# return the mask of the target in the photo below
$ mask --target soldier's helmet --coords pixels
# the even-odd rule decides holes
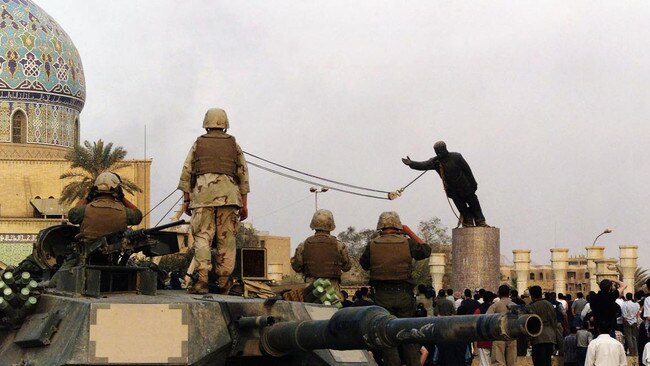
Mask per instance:
[[[223,109],[217,108],[212,108],[207,111],[204,118],[203,124],[203,128],[218,128],[229,129],[229,123],[228,118],[226,113]]]
[[[111,172],[103,172],[95,179],[94,185],[97,189],[98,192],[111,192],[116,190],[120,186],[121,182],[119,177],[115,174]]]
[[[310,226],[311,230],[317,230],[332,231],[336,228],[332,212],[328,210],[322,209],[318,209],[314,214],[311,221]]]
[[[377,225],[377,230],[380,230],[390,228],[401,230],[403,229],[400,219],[399,215],[393,211],[383,212],[380,216]]]

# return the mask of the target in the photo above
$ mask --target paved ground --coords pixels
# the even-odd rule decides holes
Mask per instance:
[[[533,366],[531,357],[518,357],[517,362],[517,366]],[[636,356],[634,357],[628,357],[628,366],[638,366],[638,360]],[[553,366],[562,366],[563,362],[562,358],[554,357],[553,362]],[[472,366],[479,366],[478,358],[475,358],[472,363]]]

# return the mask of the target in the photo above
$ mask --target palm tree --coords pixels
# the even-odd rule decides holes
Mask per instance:
[[[103,172],[108,171],[115,171],[131,165],[123,161],[127,154],[126,150],[120,146],[113,148],[113,143],[105,143],[100,139],[92,144],[88,141],[84,141],[83,146],[79,145],[75,146],[73,150],[66,154],[65,159],[70,161],[72,170],[61,175],[60,179],[72,179],[74,180],[65,185],[61,194],[60,203],[69,204],[76,200],[81,199],[86,197],[90,191],[97,176]],[[132,193],[142,191],[135,183],[122,177],[122,186],[125,192]]]
[[[635,273],[635,280],[634,289],[641,289],[645,284],[647,279],[650,278],[650,273],[648,269],[637,267]]]

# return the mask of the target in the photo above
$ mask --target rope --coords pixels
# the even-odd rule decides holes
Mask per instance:
[[[387,194],[391,192],[363,187],[349,184],[321,177],[307,173],[279,164],[273,162],[253,154],[243,151],[243,153],[247,155],[258,159],[265,162],[284,169],[300,174],[313,178],[314,178],[332,183],[351,188],[373,192],[379,193],[383,193]],[[317,183],[311,183],[314,184],[319,184]]]
[[[248,162],[248,164],[269,172],[291,179],[305,183],[316,185],[320,185],[320,183],[293,176],[270,168],[265,167],[255,163]],[[328,186],[327,188],[332,190],[364,197],[372,198],[376,199],[389,200],[389,197],[375,196],[351,191]]]
[[[154,226],[154,227],[159,225],[162,220],[165,219],[165,218],[181,200],[183,197],[181,196],[170,208],[161,218]]]
[[[158,207],[165,201],[175,193],[177,189],[174,189],[174,190],[157,204],[152,208],[145,214],[144,213],[143,218],[145,217],[155,209]]]

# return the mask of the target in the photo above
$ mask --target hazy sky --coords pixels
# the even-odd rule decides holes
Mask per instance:
[[[445,140],[450,150],[463,153],[479,184],[478,194],[488,223],[501,228],[501,252],[511,259],[513,249],[529,248],[535,262],[548,263],[552,246],[567,247],[579,255],[606,226],[614,232],[599,239],[609,257],[618,257],[618,245],[639,244],[641,267],[650,259],[649,239],[650,119],[650,3],[644,1],[610,2],[576,1],[412,1],[408,2],[358,1],[120,1],[42,0],[36,2],[60,23],[76,44],[82,59],[87,83],[87,101],[81,116],[81,139],[104,139],[125,147],[133,158],[143,158],[143,128],[147,124],[147,157],[152,159],[152,206],[176,188],[184,157],[201,129],[202,116],[209,107],[223,107],[229,114],[232,133],[244,150],[304,171],[334,179],[389,191],[402,187],[418,174],[402,164],[400,158],[409,154],[414,161],[430,158],[434,141]],[[450,228],[456,225],[437,174],[432,171],[415,183],[396,201],[374,200],[331,191],[319,196],[319,207],[334,211],[338,231],[347,227],[372,228],[381,212],[395,209],[410,226],[436,215]],[[307,184],[294,182],[251,167],[250,220],[257,229],[292,238],[293,247],[307,236],[315,202]],[[152,214],[156,222],[178,197],[179,193]]]

